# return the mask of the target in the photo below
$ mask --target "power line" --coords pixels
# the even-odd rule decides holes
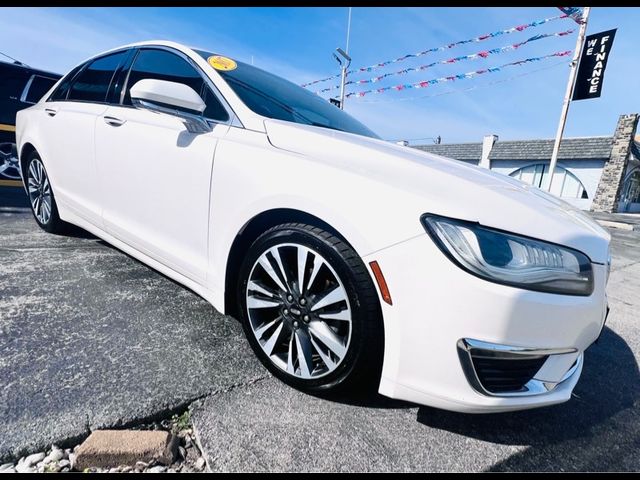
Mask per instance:
[[[28,65],[14,58],[3,52],[0,52],[0,55],[2,55],[12,60],[16,63],[21,65],[28,66]]]

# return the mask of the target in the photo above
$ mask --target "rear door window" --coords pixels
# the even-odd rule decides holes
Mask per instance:
[[[63,79],[59,84],[54,91],[50,96],[47,101],[61,101],[66,99],[70,87],[73,80],[79,71],[84,68],[85,64],[81,64],[69,72]]]
[[[96,59],[82,71],[78,75],[73,82],[67,100],[87,102],[100,103],[105,102],[108,89],[115,71],[119,64],[127,55],[127,51],[123,51]]]

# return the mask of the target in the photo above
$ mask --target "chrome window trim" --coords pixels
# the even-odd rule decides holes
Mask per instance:
[[[27,82],[19,99],[21,103],[29,103],[31,102],[26,102],[26,96],[36,74],[32,74]]]
[[[570,347],[566,348],[550,348],[550,349],[514,346],[491,343],[478,340],[463,338],[457,341],[458,353],[465,376],[473,389],[482,395],[494,397],[522,397],[540,395],[550,392],[567,380],[581,367],[583,360],[583,353],[579,355],[574,365],[567,371],[559,382],[546,382],[533,378],[525,385],[523,391],[494,393],[486,390],[483,386],[475,370],[471,354],[473,350],[481,350],[486,352],[505,353],[520,355],[543,355],[547,356],[569,354],[578,352],[578,349]]]

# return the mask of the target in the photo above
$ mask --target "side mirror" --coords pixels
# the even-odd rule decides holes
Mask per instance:
[[[132,86],[130,92],[132,102],[135,107],[149,110],[154,112],[167,114],[178,117],[182,120],[189,132],[194,133],[204,133],[209,132],[213,129],[201,114],[207,106],[197,92],[187,85],[180,83],[154,79],[142,79]],[[185,112],[183,108],[195,112],[193,113]]]

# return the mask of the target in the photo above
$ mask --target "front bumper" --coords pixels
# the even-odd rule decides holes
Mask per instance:
[[[455,411],[473,413],[494,412],[534,408],[567,401],[580,376],[583,352],[598,337],[603,325],[606,307],[606,270],[604,265],[594,264],[594,293],[587,297],[562,295],[530,291],[488,282],[467,273],[452,263],[425,234],[364,257],[365,264],[375,259],[382,268],[394,305],[382,304],[385,333],[385,355],[379,392],[386,396]],[[471,370],[460,353],[460,342],[479,341],[483,345],[493,345],[500,349],[532,349],[545,351],[547,356],[526,387],[510,393],[506,391],[491,392],[472,380],[476,372]]]

